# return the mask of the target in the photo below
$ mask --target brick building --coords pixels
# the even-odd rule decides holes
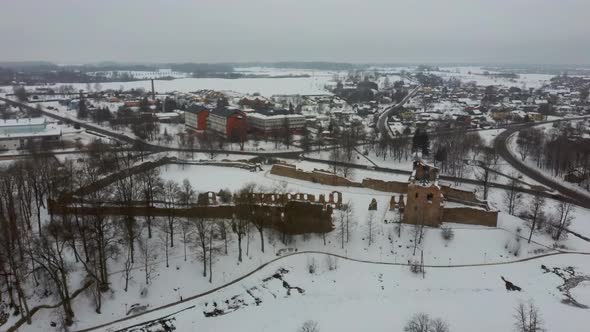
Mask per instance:
[[[196,104],[191,104],[185,112],[185,124],[189,129],[196,130],[207,130],[207,122],[210,110],[206,107],[202,105]]]
[[[236,139],[242,139],[246,137],[248,125],[246,114],[237,108],[229,107],[217,107],[209,112],[207,124],[207,129],[224,135],[229,138]]]

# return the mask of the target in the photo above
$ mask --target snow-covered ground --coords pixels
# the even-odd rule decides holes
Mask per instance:
[[[314,76],[312,72],[311,77],[275,78],[249,78],[233,79],[211,78],[185,78],[170,80],[155,80],[155,90],[159,93],[164,93],[176,91],[183,92],[189,92],[203,89],[207,89],[223,91],[233,91],[250,94],[259,93],[264,96],[269,96],[277,94],[299,94],[303,95],[326,94],[330,93],[323,88],[331,80],[331,76],[321,75]],[[125,90],[142,88],[147,91],[151,90],[151,80],[142,80],[144,81],[120,82],[111,82],[101,83],[103,90],[111,89],[118,90],[122,88]],[[86,89],[86,84],[57,83],[53,87],[57,88],[62,85],[72,85],[76,91]],[[12,87],[0,87],[7,91],[11,91]],[[27,86],[27,88],[33,89],[40,86]]]
[[[333,187],[271,175],[267,165],[261,173],[226,167],[168,165],[160,168],[163,179],[181,182],[186,177],[198,192],[228,189],[234,192],[247,183],[256,183],[261,190],[318,194],[338,190],[353,207],[351,238],[342,248],[338,230],[326,234],[326,244],[320,235],[294,236],[289,244],[283,244],[275,232],[265,231],[265,253],[261,252],[259,235],[253,230],[242,243],[245,259],[240,265],[237,261],[237,241],[233,233],[228,246],[228,255],[221,253],[214,256],[212,284],[202,276],[203,269],[192,245],[188,245],[188,254],[185,262],[180,230],[176,232],[177,244],[170,252],[170,268],[165,267],[162,243],[157,234],[150,242],[158,248],[158,257],[154,264],[155,272],[146,296],[139,293],[145,288],[143,268],[136,262],[128,292],[124,292],[123,259],[112,261],[109,268],[111,289],[103,300],[102,314],[96,315],[89,297],[82,295],[75,299],[76,323],[75,330],[93,326],[124,317],[127,308],[134,304],[145,305],[150,309],[204,292],[241,277],[277,257],[281,249],[328,252],[350,258],[385,263],[404,264],[424,254],[425,265],[441,266],[426,269],[426,280],[411,274],[406,266],[392,266],[351,262],[339,259],[337,271],[326,271],[326,257],[303,255],[278,261],[234,285],[203,298],[138,318],[137,323],[194,305],[196,307],[177,317],[174,323],[179,331],[222,331],[234,329],[246,314],[261,317],[242,322],[244,331],[276,330],[277,322],[284,321],[286,330],[293,330],[306,319],[318,320],[324,331],[357,330],[361,321],[373,321],[372,330],[378,331],[402,326],[411,314],[422,311],[447,319],[456,331],[468,331],[474,320],[493,323],[488,331],[497,331],[511,324],[511,311],[518,300],[532,297],[545,313],[561,310],[569,322],[580,321],[583,310],[571,308],[560,303],[561,296],[555,288],[560,283],[553,276],[541,274],[540,265],[588,267],[586,257],[558,256],[516,264],[471,268],[447,267],[468,264],[506,263],[557,251],[551,248],[553,241],[545,234],[534,234],[532,244],[526,244],[526,229],[522,220],[500,212],[498,228],[449,224],[454,230],[454,239],[448,242],[443,240],[440,229],[427,229],[422,243],[418,245],[414,257],[413,226],[403,225],[398,237],[396,224],[390,222],[398,216],[387,209],[391,194],[361,188]],[[253,301],[246,291],[255,286],[254,295],[258,294],[263,302],[258,306],[250,305],[233,313],[213,318],[205,318],[203,311],[212,310],[212,300],[223,306],[223,301],[236,295],[247,303]],[[304,295],[293,294],[286,298],[282,286],[273,282],[260,283],[281,267],[291,271],[283,277],[289,284],[305,289]],[[22,331],[50,331],[49,322],[56,321],[55,311],[42,310],[35,317],[31,326],[24,326]],[[585,221],[590,214],[587,210],[577,209],[574,230],[589,235],[590,228]],[[590,251],[590,243],[570,236],[563,244],[572,251]],[[524,288],[524,293],[506,293],[499,276],[503,276]],[[83,273],[79,264],[73,264],[72,288],[79,287]],[[495,206],[503,208],[501,191],[491,190],[490,199]],[[322,164],[300,161],[297,166],[304,169],[328,168]],[[314,258],[319,268],[314,275],[309,275],[305,266]],[[368,244],[369,219],[373,220],[373,244]],[[378,203],[378,211],[371,212],[366,209],[374,197]],[[358,176],[379,177],[376,171],[359,171]],[[477,308],[473,315],[464,315],[466,308]],[[362,320],[352,314],[352,309],[363,314]],[[484,315],[491,312],[503,319],[497,319]],[[215,246],[222,248],[224,243],[218,239]],[[553,320],[547,324],[552,327],[560,322]],[[135,320],[115,327],[130,326]],[[567,324],[562,331],[573,331]],[[42,298],[38,303],[54,302]],[[382,174],[380,178],[387,179],[390,174]],[[397,315],[383,315],[381,310]]]
[[[522,88],[538,88],[548,83],[554,75],[538,74],[518,74],[519,77],[514,79],[500,78],[483,75],[485,71],[482,67],[466,66],[462,67],[441,67],[441,71],[433,71],[433,73],[446,79],[453,77],[458,78],[465,83],[474,81],[479,86],[500,85],[510,87],[512,86]],[[491,71],[489,72],[492,74],[495,72]]]
[[[578,332],[587,321],[588,311],[561,303],[564,296],[558,288],[564,281],[551,273],[542,273],[541,264],[551,268],[573,266],[578,275],[590,276],[590,257],[570,252],[590,252],[590,243],[571,235],[561,242],[564,254],[553,248],[555,242],[545,233],[533,233],[531,244],[527,243],[528,230],[523,220],[503,212],[499,212],[497,228],[452,224],[444,225],[453,229],[455,237],[450,241],[443,240],[441,229],[427,228],[420,244],[415,246],[412,226],[393,223],[399,216],[388,209],[392,194],[361,188],[328,186],[272,175],[269,166],[263,166],[263,171],[255,172],[234,168],[196,165],[168,165],[160,168],[163,179],[179,182],[188,179],[197,192],[228,190],[235,192],[248,183],[256,183],[257,191],[326,194],[332,191],[342,191],[344,201],[352,206],[351,238],[343,246],[338,229],[325,235],[294,236],[285,245],[276,232],[265,230],[265,253],[261,252],[259,234],[253,229],[243,241],[244,262],[237,262],[237,242],[235,234],[230,234],[227,256],[223,250],[223,241],[216,239],[214,243],[221,251],[214,256],[212,282],[202,276],[203,268],[193,244],[187,244],[187,257],[179,226],[176,233],[176,246],[170,249],[170,267],[166,267],[162,243],[157,228],[151,242],[159,256],[152,262],[155,272],[145,295],[144,269],[136,261],[128,291],[124,291],[123,257],[109,261],[110,291],[105,294],[101,315],[95,314],[92,300],[85,293],[74,300],[75,320],[74,331],[125,317],[129,308],[135,304],[151,309],[212,290],[254,271],[251,275],[214,293],[98,330],[113,331],[190,308],[171,317],[177,331],[294,331],[306,320],[317,320],[321,331],[401,331],[407,320],[418,311],[448,320],[452,331],[508,331],[512,329],[514,308],[520,301],[533,300],[540,309],[548,331]],[[309,78],[243,79],[184,79],[156,82],[157,91],[192,91],[204,88],[262,94],[320,92],[333,73],[320,72]],[[411,171],[411,158],[403,162],[355,153],[355,163],[367,166],[376,165]],[[42,310],[35,315],[32,326],[22,326],[23,331],[54,331],[49,322],[58,320],[57,310]],[[385,180],[406,181],[407,175],[355,169],[350,178],[359,182],[368,177]],[[590,210],[576,207],[571,229],[590,237]],[[460,67],[454,74],[477,80],[483,85],[495,84],[482,79],[481,69]],[[579,302],[590,305],[589,282],[583,282],[570,292]],[[425,276],[412,274],[404,264],[420,258],[422,253],[427,266]],[[488,199],[495,208],[505,211],[504,191],[491,188]],[[330,169],[329,165],[318,162],[287,160],[303,170]],[[84,269],[72,261],[71,285],[74,290],[81,284]],[[298,70],[270,70],[253,68],[243,72],[266,73],[271,76],[297,74]],[[531,77],[527,75],[512,83],[529,87],[542,83],[543,77]],[[203,153],[169,153],[180,158],[207,160],[209,156]],[[147,82],[112,83],[113,88],[150,87]],[[501,276],[523,288],[523,292],[506,292]],[[310,251],[338,254],[337,269],[330,269],[328,256]],[[488,145],[500,131],[490,130],[479,133]],[[285,248],[302,254],[281,258],[256,271],[261,266],[278,258]],[[33,305],[56,301],[31,294]],[[548,199],[544,211],[549,215],[555,211],[556,202]],[[205,317],[216,308],[232,312],[216,317]],[[220,154],[214,160],[249,158],[245,156]],[[319,152],[308,156],[320,159],[329,159],[329,152]],[[525,196],[518,207],[521,212],[528,207],[530,198]],[[179,131],[179,125],[164,125],[169,134]],[[377,211],[367,211],[372,198],[378,202]],[[292,289],[288,294],[283,281],[292,287],[300,287],[303,292]],[[510,174],[511,167],[503,164],[500,171]],[[309,274],[309,265],[317,264],[316,272]],[[272,277],[283,268],[282,280]],[[474,185],[462,185],[463,189],[476,190]],[[340,211],[335,211],[336,228]],[[464,175],[472,178],[473,169]],[[547,254],[551,256],[527,260]],[[494,182],[505,182],[500,177]]]
[[[307,320],[316,320],[321,331],[400,331],[414,313],[423,312],[447,321],[452,331],[463,332],[476,330],[484,332],[512,331],[515,307],[521,302],[533,301],[539,308],[547,331],[580,332],[588,321],[587,310],[560,303],[565,296],[556,288],[564,283],[557,275],[542,271],[541,264],[550,268],[572,266],[578,275],[590,275],[588,257],[575,255],[550,257],[517,264],[480,267],[448,268],[426,268],[425,277],[413,275],[406,266],[387,266],[355,262],[339,259],[335,270],[329,270],[326,255],[308,254],[289,257],[271,264],[251,276],[217,292],[164,310],[151,313],[110,327],[114,330],[161,317],[187,308],[191,308],[172,316],[172,323],[178,331],[294,331]],[[215,317],[205,317],[204,312],[209,312],[215,305],[222,310],[227,308],[226,299],[231,304],[243,300],[244,304],[234,311]],[[580,303],[590,303],[588,290],[583,284],[573,289],[573,294]],[[293,290],[288,294],[281,281],[271,277],[283,268],[282,278],[292,287],[300,287],[304,293]],[[502,276],[521,287],[523,292],[507,292],[501,279]],[[310,275],[308,267],[313,260],[318,265],[316,272]],[[254,297],[261,301],[256,305]]]

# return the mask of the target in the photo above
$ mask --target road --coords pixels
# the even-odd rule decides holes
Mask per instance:
[[[281,152],[259,152],[176,148],[167,147],[155,145],[136,138],[130,137],[124,134],[105,129],[90,123],[59,115],[42,109],[42,113],[49,117],[68,123],[78,123],[81,127],[146,150],[152,152],[175,151],[197,152],[223,154],[235,154],[274,157],[289,159],[301,159],[361,169],[375,170],[389,173],[409,175],[411,171],[379,167],[374,167],[302,157],[301,151]],[[534,194],[539,192],[542,196],[573,203],[590,209],[590,200],[584,195],[565,187],[541,174],[537,171],[522,163],[508,152],[505,146],[507,137],[520,129],[551,122],[578,120],[586,117],[573,118],[532,123],[511,127],[498,136],[495,143],[501,154],[514,168],[533,179],[560,193],[555,194],[529,189],[522,189],[524,193]],[[388,108],[381,113],[378,122],[379,130],[387,135],[392,135],[386,123],[389,115],[395,109],[404,105],[408,100],[414,96],[421,86],[417,86],[399,103]],[[441,176],[441,180],[477,185],[482,184],[477,180],[453,177],[449,176]],[[37,110],[29,105],[0,97],[0,99],[10,104],[26,108]],[[496,183],[490,183],[491,187],[502,189],[511,189],[507,185]]]
[[[494,146],[503,159],[507,161],[511,166],[523,174],[539,183],[548,187],[561,194],[561,196],[569,197],[574,204],[590,209],[590,198],[589,196],[561,184],[561,182],[542,173],[538,170],[526,164],[511,153],[508,144],[509,137],[521,130],[527,128],[553,122],[570,121],[578,120],[588,118],[586,117],[577,117],[575,118],[571,118],[558,120],[529,123],[518,127],[512,127],[507,129],[496,137],[494,141]]]
[[[355,164],[351,164],[344,162],[326,160],[307,157],[302,157],[303,160],[337,166],[346,167],[357,169],[376,171],[393,174],[398,174],[410,176],[412,171],[400,169],[396,169],[384,167],[363,165]],[[535,189],[519,188],[520,192],[532,195],[538,194],[543,197],[580,205],[579,204],[578,200],[573,199],[568,196],[557,193],[549,192],[543,189]],[[482,185],[482,181],[474,179],[464,178],[444,175],[440,175],[439,180],[455,183],[469,184],[478,186]],[[489,187],[504,190],[509,190],[513,189],[509,185],[495,182],[488,183]],[[501,174],[503,176],[507,175]]]
[[[385,109],[379,116],[378,120],[377,127],[381,134],[382,135],[387,135],[391,137],[393,136],[387,125],[387,120],[392,112],[396,109],[402,106],[418,92],[422,85],[418,85],[416,88],[409,92],[407,96],[400,102],[390,107]]]
[[[297,150],[284,152],[285,151],[239,151],[229,150],[207,149],[185,148],[166,147],[157,145],[114,131],[105,129],[97,125],[87,122],[56,114],[55,112],[51,112],[44,109],[40,109],[41,113],[51,118],[70,124],[77,124],[82,128],[116,139],[118,141],[126,143],[138,148],[148,151],[160,152],[169,151],[177,151],[196,152],[222,154],[228,153],[242,155],[248,155],[291,158],[297,158],[301,152]],[[26,108],[33,111],[38,111],[40,110],[23,103],[0,97],[0,100],[14,106]]]

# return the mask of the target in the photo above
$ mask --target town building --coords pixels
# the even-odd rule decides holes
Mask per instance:
[[[0,150],[9,150],[25,148],[30,142],[43,141],[58,141],[62,134],[61,130],[56,127],[48,127],[45,118],[31,118],[27,119],[18,119],[0,120]]]
[[[185,118],[185,126],[190,130],[196,130],[203,131],[207,129],[207,122],[210,110],[206,107],[202,105],[197,104],[193,104],[187,108],[188,109],[184,112]]]
[[[248,119],[248,125],[251,130],[260,132],[266,134],[272,133],[274,131],[283,129],[287,126],[292,131],[299,131],[305,126],[306,120],[305,116],[300,114],[293,114],[288,110],[268,110],[262,111],[260,111],[247,113]]]
[[[209,112],[207,123],[207,129],[224,135],[229,138],[242,139],[246,137],[248,125],[246,113],[236,108],[230,107],[217,107]]]

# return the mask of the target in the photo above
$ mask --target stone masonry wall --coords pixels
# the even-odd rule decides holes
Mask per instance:
[[[293,165],[279,164],[274,164],[270,172],[272,174],[291,178],[306,181],[327,185],[338,186],[361,187],[387,192],[403,193],[407,192],[408,182],[389,181],[367,178],[363,179],[362,183],[352,181],[340,176],[332,174],[326,171],[316,170],[311,172],[298,169]]]
[[[475,192],[473,191],[462,190],[443,185],[442,184],[441,189],[444,196],[448,199],[458,200],[468,202],[479,203],[481,202],[476,196]]]
[[[408,183],[406,182],[389,181],[377,180],[379,179],[364,178],[362,182],[363,187],[380,191],[389,192],[399,193],[403,193],[407,192],[408,188]]]
[[[492,227],[497,227],[497,211],[488,211],[480,209],[475,208],[463,207],[458,207],[454,208],[443,208],[443,221],[446,222],[477,225]]]
[[[296,179],[325,185],[338,186],[362,187],[362,184],[358,183],[336,175],[332,174],[327,171],[315,170],[311,172],[308,171],[298,170],[294,165],[274,164],[270,172],[271,174],[288,177]]]

